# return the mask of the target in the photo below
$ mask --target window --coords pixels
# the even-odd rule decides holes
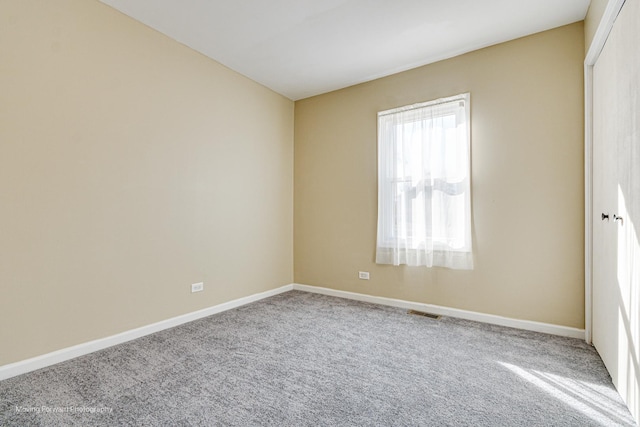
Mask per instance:
[[[457,269],[472,269],[470,198],[470,125],[469,121],[470,97],[468,93],[429,102],[378,112],[378,226],[376,262],[380,264],[423,266],[439,266]]]

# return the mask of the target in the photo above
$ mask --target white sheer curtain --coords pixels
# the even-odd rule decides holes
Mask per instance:
[[[376,263],[383,264],[422,266],[439,266],[457,269],[473,269],[471,236],[470,191],[470,130],[469,121],[470,97],[467,93],[426,103],[399,108],[378,113],[378,225]]]

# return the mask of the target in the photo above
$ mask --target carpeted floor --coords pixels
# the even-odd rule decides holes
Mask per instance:
[[[583,341],[448,318],[437,320],[408,314],[403,310],[302,292],[293,291],[53,366],[0,382],[0,426],[116,425],[293,426],[592,426],[636,425],[613,386],[597,353]]]

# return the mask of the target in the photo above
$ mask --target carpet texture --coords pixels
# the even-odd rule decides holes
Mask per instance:
[[[292,291],[63,363],[0,382],[0,426],[56,425],[243,426],[586,426],[635,425],[594,349],[582,341],[444,317],[438,320],[407,314],[404,310],[297,291]]]

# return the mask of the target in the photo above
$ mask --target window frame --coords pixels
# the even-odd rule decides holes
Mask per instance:
[[[452,104],[449,108],[441,109],[433,118],[447,117],[452,115],[456,115],[456,123],[460,122],[460,115],[464,114],[466,121],[466,126],[468,150],[468,155],[465,180],[471,180],[470,123],[470,93],[463,93],[458,95],[381,111],[378,114],[378,194],[380,194],[380,185],[396,186],[403,181],[407,181],[407,177],[393,176],[381,176],[383,149],[382,144],[386,144],[387,151],[392,143],[382,141],[383,136],[381,131],[382,117],[408,111],[428,108],[441,107],[446,104]],[[382,236],[377,237],[377,246],[389,249],[396,248],[398,239],[397,226],[398,222],[395,218],[399,215],[396,209],[393,209],[393,218],[378,227],[379,232],[382,231]],[[448,251],[461,253],[472,253],[472,243],[470,237],[464,246],[459,248],[452,247],[445,242],[447,236],[441,236],[437,239],[434,238],[432,229],[432,247],[434,252]],[[401,248],[405,250],[417,250],[415,243],[408,243]],[[471,209],[470,193],[462,209]],[[472,230],[463,230],[465,236],[470,235]],[[410,242],[414,239],[413,235],[401,239],[406,239]],[[400,125],[410,124],[410,120],[405,120]],[[463,194],[466,189],[463,184],[463,190],[457,194]],[[418,185],[413,185],[411,189],[416,190]],[[395,205],[398,196],[396,195],[393,202]],[[397,190],[393,190],[389,193],[396,194]],[[379,216],[381,208],[379,204],[378,208]],[[468,190],[470,191],[471,186],[469,181]]]

